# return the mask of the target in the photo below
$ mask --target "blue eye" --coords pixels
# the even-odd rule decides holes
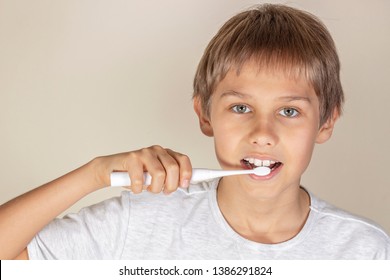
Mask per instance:
[[[242,114],[248,113],[251,112],[250,108],[248,106],[241,104],[237,105],[234,105],[232,108],[232,109],[235,113]]]
[[[278,112],[282,115],[282,116],[291,118],[295,117],[299,115],[299,113],[296,109],[287,107],[288,108],[284,108]]]

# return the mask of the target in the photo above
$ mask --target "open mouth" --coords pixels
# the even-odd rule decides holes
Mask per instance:
[[[276,169],[283,164],[281,162],[270,160],[262,160],[254,158],[245,158],[241,160],[242,165],[247,169],[253,169],[260,166],[269,167],[271,170],[271,172]]]

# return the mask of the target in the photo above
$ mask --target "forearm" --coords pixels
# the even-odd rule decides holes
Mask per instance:
[[[33,190],[10,201],[0,207],[0,259],[9,259],[17,257],[26,247],[35,235],[46,225],[56,217],[86,195],[92,192],[110,184],[110,172],[115,171],[128,171],[131,179],[133,193],[140,193],[143,189],[143,173],[146,169],[153,178],[151,184],[146,190],[157,193],[163,191],[167,194],[175,191],[179,185],[187,187],[191,176],[192,169],[190,161],[187,156],[159,146],[153,146],[139,150],[96,158],[87,164],[53,181]]]
[[[8,259],[13,258],[21,252],[41,229],[56,217],[86,195],[102,187],[102,183],[97,182],[95,169],[96,161],[91,162],[55,180],[22,195],[0,206],[0,259]]]

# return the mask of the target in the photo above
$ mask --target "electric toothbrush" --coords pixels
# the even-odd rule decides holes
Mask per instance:
[[[216,170],[210,169],[194,168],[192,171],[192,176],[190,182],[193,183],[197,183],[202,181],[206,181],[217,178],[228,176],[248,174],[253,174],[259,176],[267,176],[272,170],[268,167],[264,166],[260,166],[253,169],[235,170]],[[120,187],[131,186],[131,181],[128,172],[112,172],[110,176],[111,184],[112,187]],[[150,173],[144,172],[144,185],[149,186],[151,183],[151,179]]]

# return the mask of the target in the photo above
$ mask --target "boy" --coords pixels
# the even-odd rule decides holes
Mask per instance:
[[[315,143],[323,143],[329,139],[342,108],[343,94],[339,76],[339,62],[333,41],[325,27],[310,14],[281,5],[263,5],[235,16],[226,23],[208,45],[199,65],[194,82],[194,106],[203,133],[214,138],[217,159],[223,169],[251,169],[257,166],[270,166],[271,172],[268,176],[241,175],[190,185],[191,163],[185,155],[157,146],[127,153],[97,158],[76,170],[54,181],[21,196],[1,206],[0,218],[2,258],[89,259],[390,259],[390,238],[381,228],[365,220],[338,209],[317,198],[300,186],[300,179],[309,163]],[[85,195],[110,184],[108,175],[115,170],[128,171],[132,182],[132,193],[124,192],[121,197],[108,200],[61,219],[55,217]],[[154,177],[146,192],[142,192],[143,184],[142,174],[146,170]]]

